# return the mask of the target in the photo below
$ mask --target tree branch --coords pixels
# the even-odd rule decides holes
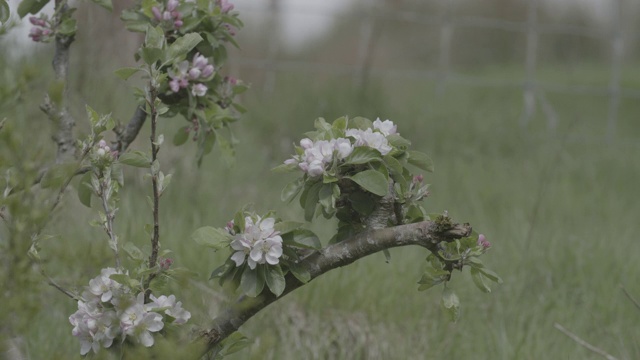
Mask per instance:
[[[135,139],[146,120],[147,116],[143,106],[138,106],[135,111],[132,117],[126,127],[119,126],[115,130],[117,137],[117,144],[115,148],[119,153],[126,151],[128,147]]]
[[[57,145],[56,163],[62,163],[67,162],[73,159],[75,155],[75,140],[73,134],[73,128],[75,125],[75,121],[68,110],[68,86],[67,86],[69,54],[69,49],[71,44],[74,40],[74,36],[69,36],[57,34],[55,38],[55,52],[52,63],[55,75],[55,79],[63,85],[61,104],[56,105],[47,94],[43,103],[40,107],[45,114],[56,124],[57,128],[53,138]],[[69,10],[64,0],[55,0],[56,14],[56,28],[61,22],[61,20]]]
[[[600,355],[608,360],[617,360],[617,358],[609,354],[603,350],[594,346],[587,342],[582,339],[575,334],[568,330],[558,323],[554,323],[554,327],[565,334],[567,336],[580,345],[595,353]]]
[[[472,230],[469,224],[453,224],[436,220],[404,225],[388,228],[365,231],[341,242],[330,245],[323,249],[313,253],[298,263],[301,268],[308,271],[312,280],[329,271],[352,263],[367,256],[389,248],[411,245],[421,246],[433,252],[437,251],[437,247],[440,242],[448,242],[470,235]],[[280,298],[305,284],[289,273],[285,276],[286,288],[282,295],[277,297],[267,290],[255,298],[243,296],[214,319],[210,329],[200,334],[200,340],[206,341],[206,351],[211,351],[223,340],[235,331],[250,318],[263,309]]]

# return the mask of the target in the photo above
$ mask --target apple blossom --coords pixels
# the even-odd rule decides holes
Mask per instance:
[[[282,255],[282,239],[279,234],[279,232],[274,230],[275,218],[266,218],[262,219],[258,216],[255,224],[253,217],[247,216],[245,219],[245,227],[244,232],[235,235],[234,239],[230,245],[232,249],[237,251],[230,257],[239,267],[246,261],[251,269],[255,269],[256,265],[267,263],[273,265],[278,264],[279,259]]]

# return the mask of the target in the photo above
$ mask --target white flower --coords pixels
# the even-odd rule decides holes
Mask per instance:
[[[192,94],[195,96],[205,96],[208,89],[204,84],[198,83],[199,84],[195,84],[192,88]]]
[[[91,293],[97,296],[100,296],[100,300],[103,302],[108,302],[113,296],[114,292],[120,289],[122,285],[115,281],[110,279],[110,276],[114,274],[120,274],[121,272],[113,268],[106,268],[101,270],[101,275],[89,281],[89,289]]]
[[[312,147],[313,147],[313,141],[308,138],[303,138],[305,139],[300,140],[300,146],[304,149],[308,149]]]
[[[370,129],[367,129],[364,131],[356,129],[347,129],[346,135],[355,138],[355,146],[367,146],[373,148],[377,150],[383,155],[388,154],[392,149],[388,142],[386,138],[383,134],[378,132],[374,132]]]
[[[121,327],[125,334],[135,337],[142,344],[147,347],[154,345],[154,339],[150,332],[156,332],[161,330],[164,326],[161,315],[157,313],[147,311],[144,304],[144,293],[142,292],[137,296],[137,301],[120,315],[120,321]]]
[[[351,143],[348,139],[343,138],[339,138],[334,140],[334,147],[337,152],[338,156],[339,159],[343,159],[350,155],[353,150],[353,147]]]
[[[278,263],[282,253],[282,239],[279,235],[279,232],[274,230],[275,218],[266,218],[262,219],[258,217],[255,223],[251,217],[245,217],[245,228],[243,233],[237,234],[231,244],[232,249],[237,250],[230,258],[240,267],[246,259],[248,264],[251,269],[255,269],[256,265],[267,263],[274,265]]]
[[[384,136],[386,136],[397,133],[397,125],[396,125],[391,121],[390,120],[380,121],[380,118],[377,118],[373,123],[373,125],[374,129],[378,129]]]
[[[121,333],[116,321],[117,317],[116,313],[112,310],[102,308],[97,300],[87,302],[79,301],[77,311],[69,317],[69,321],[74,327],[71,334],[79,339],[81,346],[81,355],[85,355],[92,349],[96,354],[102,346],[106,348],[111,346],[115,337]]]
[[[182,308],[182,304],[179,300],[177,303],[174,295],[166,296],[163,295],[158,298],[150,294],[150,298],[153,302],[145,305],[150,310],[154,310],[160,308],[165,308],[164,313],[174,318],[174,324],[184,324],[189,320],[191,316],[190,312]]]
[[[204,56],[197,52],[193,59],[193,67],[200,69],[198,70],[203,70],[208,64],[208,59]]]
[[[320,160],[314,160],[310,163],[309,163],[306,171],[310,177],[316,177],[322,175],[324,172],[324,163]]]

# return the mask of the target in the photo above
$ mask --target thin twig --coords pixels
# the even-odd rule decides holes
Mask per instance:
[[[157,157],[159,150],[156,133],[158,113],[155,104],[157,96],[157,89],[151,84],[149,92],[149,98],[148,103],[151,121],[151,133],[150,138],[152,153],[151,151],[152,159],[151,157],[152,164],[151,168],[153,196],[153,230],[151,242],[151,254],[149,258],[148,267],[151,269],[155,267],[157,263],[159,248],[159,207],[160,193],[158,177],[158,169],[154,169],[154,165],[157,161]],[[149,285],[156,275],[155,272],[150,274],[145,283],[145,297],[148,298],[150,294]]]
[[[116,268],[120,269],[120,261],[118,251],[118,240],[116,235],[113,230],[113,224],[115,216],[115,209],[110,208],[108,203],[109,193],[108,195],[111,180],[110,175],[103,175],[99,182],[100,187],[100,191],[99,195],[102,200],[102,205],[105,212],[106,220],[106,224],[104,224],[105,230],[111,241],[110,246],[113,249],[115,258]]]
[[[633,303],[640,311],[640,302],[637,301],[626,289],[623,285],[620,285],[621,288],[624,293]]]
[[[571,332],[558,323],[554,323],[554,327],[560,331],[580,345],[595,353],[599,354],[608,360],[618,360],[617,358],[583,340],[575,334]]]

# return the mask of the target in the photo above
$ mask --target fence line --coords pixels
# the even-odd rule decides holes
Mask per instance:
[[[524,106],[520,122],[523,127],[527,126],[539,105],[547,119],[547,127],[551,132],[557,128],[558,116],[545,96],[545,92],[603,96],[609,96],[609,105],[606,129],[606,140],[611,141],[615,138],[618,114],[621,99],[640,99],[640,89],[622,88],[621,83],[621,70],[625,47],[623,25],[622,0],[612,0],[613,11],[612,28],[607,31],[584,26],[542,23],[538,20],[539,0],[527,0],[527,19],[523,22],[512,21],[482,17],[463,16],[453,17],[449,0],[439,0],[444,2],[440,14],[428,14],[399,10],[388,7],[370,6],[361,23],[356,65],[284,60],[277,59],[274,48],[275,37],[271,37],[268,47],[269,53],[267,59],[241,57],[236,60],[238,65],[264,70],[270,83],[264,90],[271,90],[275,85],[275,72],[331,73],[338,75],[351,75],[355,86],[363,86],[369,76],[380,77],[423,79],[435,81],[437,94],[444,94],[447,84],[453,84],[477,87],[517,88],[523,90]],[[474,28],[503,30],[509,32],[521,32],[526,35],[525,50],[525,69],[522,81],[512,81],[470,76],[454,72],[450,68],[453,37],[456,28]],[[541,34],[558,34],[588,37],[610,42],[611,52],[610,80],[608,86],[569,85],[537,81],[537,59],[539,51],[538,39]],[[406,22],[437,26],[439,30],[439,51],[436,70],[414,69],[372,69],[372,50],[375,45],[376,25],[382,18]],[[297,6],[286,10],[290,12],[319,15],[338,18],[352,15],[342,13],[328,13],[320,8],[312,6]],[[254,4],[246,7],[246,11],[258,11],[262,14],[269,13],[273,15],[278,11],[277,0],[271,0],[268,8]]]

